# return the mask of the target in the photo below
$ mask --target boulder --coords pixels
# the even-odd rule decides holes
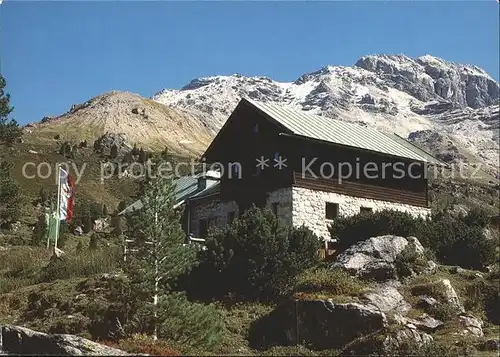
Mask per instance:
[[[396,278],[396,272],[395,261],[399,254],[410,244],[418,255],[423,255],[424,249],[416,237],[411,237],[407,238],[391,235],[372,237],[349,248],[339,255],[336,260],[332,265],[335,268],[340,268],[354,275],[364,278],[380,280],[389,280]]]
[[[81,337],[65,334],[48,334],[35,331],[27,328],[16,326],[7,325],[2,327],[1,332],[1,340],[2,344],[0,349],[10,354],[14,354],[27,355],[31,354],[36,355],[69,355],[73,356],[88,355],[131,355],[126,352],[97,343]]]
[[[473,317],[474,316],[468,315],[461,315],[458,317],[461,325],[465,334],[471,334],[475,336],[480,337],[484,336],[482,328],[483,323],[482,323],[481,319]]]
[[[414,318],[403,318],[405,323],[408,323],[414,326],[418,329],[427,333],[432,333],[443,326],[445,326],[443,322],[428,315],[424,313],[418,317],[413,319]]]
[[[383,329],[387,326],[387,320],[385,314],[373,306],[356,303],[336,303],[329,299],[327,300],[297,300],[284,303],[268,315],[253,323],[250,332],[250,342],[253,348],[267,348],[273,345],[294,345],[298,343],[304,343],[312,346],[316,349],[337,349],[360,337],[372,334]]]
[[[105,218],[101,218],[103,219],[98,219],[94,221],[93,227],[93,231],[99,233],[106,232],[110,229],[110,225],[107,219]]]
[[[416,307],[427,308],[431,307],[437,304],[438,302],[435,298],[428,296],[420,296]]]
[[[409,303],[404,300],[404,298],[395,287],[396,283],[394,282],[390,282],[378,285],[374,290],[367,293],[363,295],[362,299],[374,306],[380,310],[385,313],[397,313],[404,314],[412,307]]]
[[[420,307],[425,309],[433,306],[437,304],[438,302],[437,300],[432,297],[424,295],[423,296],[419,296],[419,300],[417,304],[417,307]]]
[[[434,274],[437,270],[438,266],[434,261],[430,260],[426,262],[428,263],[427,264],[423,271],[423,274]]]
[[[484,342],[484,350],[489,351],[496,351],[500,350],[500,340],[498,339],[490,339]]]
[[[418,331],[416,327],[411,324],[407,324],[404,328],[396,331],[390,335],[384,340],[383,345],[384,350],[388,352],[392,351],[396,351],[405,344],[412,344],[421,345],[433,342],[433,338],[428,334],[424,332]]]
[[[448,279],[442,279],[439,283],[440,285],[441,283],[444,288],[445,299],[447,300],[448,304],[449,303],[456,308],[458,312],[464,312],[465,310],[456,292]]]

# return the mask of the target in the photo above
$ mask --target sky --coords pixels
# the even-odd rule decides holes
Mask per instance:
[[[311,72],[327,65],[353,65],[361,56],[371,54],[405,54],[412,57],[429,54],[455,62],[475,64],[499,80],[499,5],[498,1],[337,1],[326,2],[298,1],[249,2],[167,1],[36,1],[4,0],[0,7],[0,71],[7,81],[16,120],[22,124],[41,120],[45,116],[55,116],[68,111],[72,104],[84,102],[94,96],[110,90],[126,90],[149,97],[163,88],[180,88],[196,77],[223,74],[264,75],[278,81],[293,81],[306,72]]]

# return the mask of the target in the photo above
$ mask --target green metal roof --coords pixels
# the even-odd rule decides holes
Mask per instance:
[[[175,185],[175,197],[176,205],[180,205],[187,199],[195,196],[198,197],[206,196],[215,192],[214,189],[218,190],[220,182],[216,179],[208,178],[206,182],[206,186],[203,190],[198,188],[198,178],[204,174],[202,173],[196,175],[190,176],[183,176],[173,181]],[[141,200],[137,200],[137,201],[130,205],[118,214],[120,215],[130,213],[143,207]]]
[[[297,111],[282,107],[275,104],[258,102],[245,98],[246,101],[275,120],[296,135],[328,142],[346,146],[354,147],[398,157],[412,159],[418,161],[442,165],[442,162],[400,137],[396,138],[369,127],[362,126],[352,123],[312,114],[304,111]]]

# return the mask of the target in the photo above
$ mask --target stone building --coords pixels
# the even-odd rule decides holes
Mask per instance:
[[[369,127],[284,108],[271,104],[242,99],[201,158],[213,169],[195,176],[183,178],[177,180],[178,204],[184,206],[184,221],[187,235],[204,238],[210,225],[224,226],[252,204],[269,207],[283,224],[290,226],[306,225],[322,239],[331,239],[327,228],[336,217],[355,214],[361,212],[388,209],[404,211],[416,216],[427,216],[430,212],[428,199],[426,171],[429,165],[443,165],[439,160],[399,136],[386,134]]]
[[[427,216],[430,212],[428,201],[426,170],[428,165],[443,165],[436,158],[397,135],[389,135],[368,127],[280,107],[272,104],[243,99],[234,111],[202,157],[208,163],[220,169],[221,175],[218,183],[213,186],[211,192],[200,194],[186,200],[186,209],[189,213],[189,233],[202,238],[211,224],[219,226],[225,225],[252,203],[271,208],[283,224],[297,226],[304,224],[322,238],[329,239],[328,226],[337,216],[352,215],[361,212],[388,209],[404,211],[416,216]],[[365,166],[377,167],[367,174]]]

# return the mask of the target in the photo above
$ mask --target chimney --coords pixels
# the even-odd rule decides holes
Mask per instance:
[[[206,187],[206,177],[202,176],[198,177],[198,189],[201,190],[205,189]]]

